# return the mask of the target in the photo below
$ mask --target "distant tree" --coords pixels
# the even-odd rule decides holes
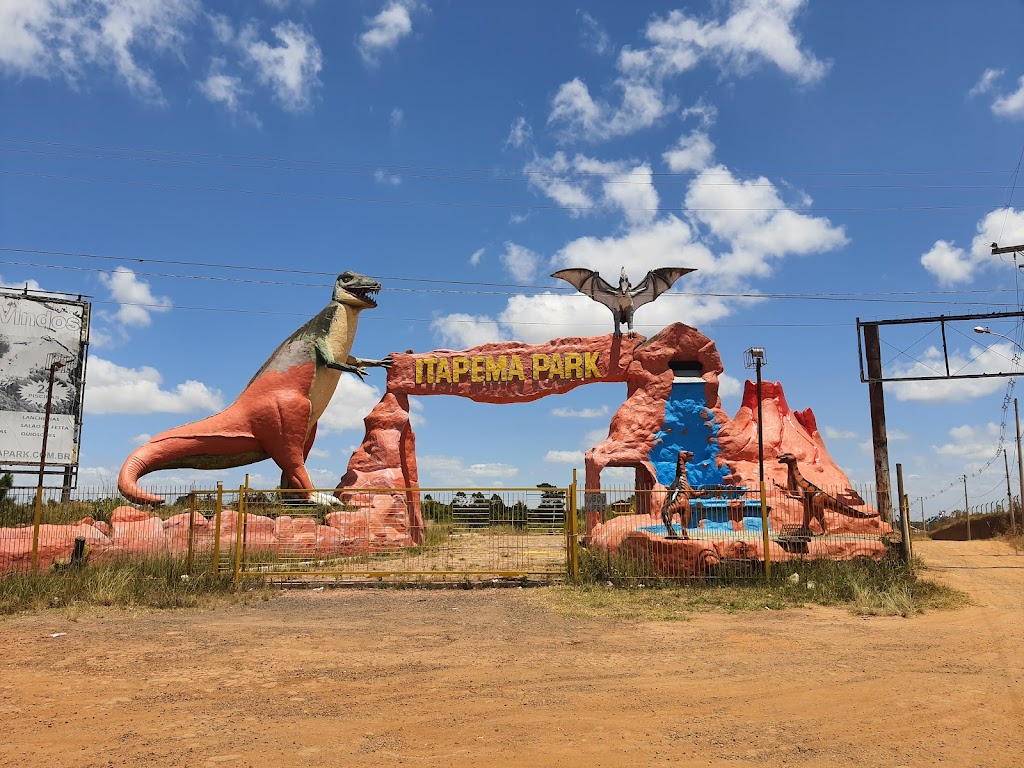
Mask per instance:
[[[14,479],[12,473],[4,473],[0,478],[0,503],[3,503],[7,501],[8,495],[13,486]]]

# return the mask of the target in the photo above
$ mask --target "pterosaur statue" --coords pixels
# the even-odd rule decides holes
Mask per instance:
[[[629,280],[624,267],[620,271],[619,284],[617,289],[603,279],[597,271],[581,268],[570,268],[555,272],[550,276],[568,281],[580,292],[609,308],[613,312],[615,337],[621,336],[621,324],[626,323],[630,337],[635,335],[633,329],[633,317],[635,309],[654,300],[672,286],[678,278],[695,270],[694,268],[664,267],[649,271],[643,280],[634,288]]]

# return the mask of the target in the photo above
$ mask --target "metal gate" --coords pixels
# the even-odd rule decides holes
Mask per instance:
[[[362,489],[345,491],[342,505],[320,506],[290,497],[288,490],[239,488],[234,510],[224,509],[216,526],[222,543],[214,558],[221,568],[230,557],[236,585],[247,578],[278,582],[297,581],[316,582],[333,580],[407,583],[416,581],[561,580],[576,572],[577,527],[575,486],[530,488],[454,488]],[[235,538],[227,548],[223,543],[225,530],[234,532]]]

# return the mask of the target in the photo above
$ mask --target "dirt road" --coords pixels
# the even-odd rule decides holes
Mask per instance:
[[[685,622],[651,623],[566,618],[535,604],[542,594],[509,588],[469,591],[357,590],[291,592],[273,600],[200,612],[88,612],[73,620],[60,611],[0,620],[0,727],[0,765],[169,766],[642,766],[669,763],[704,766],[1018,766],[1024,763],[1024,559],[995,542],[925,542],[916,550],[929,562],[946,566],[931,575],[974,595],[975,607],[912,618],[860,618],[838,609],[799,609],[738,614],[695,613]]]

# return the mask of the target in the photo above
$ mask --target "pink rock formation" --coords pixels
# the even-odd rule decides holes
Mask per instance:
[[[336,495],[347,506],[364,514],[371,549],[423,543],[424,532],[419,493],[409,490],[418,486],[418,475],[415,454],[415,439],[410,425],[409,404],[407,395],[388,392],[364,420],[366,430],[363,443],[351,457],[346,474],[340,480]],[[395,489],[395,493],[373,493],[367,491]],[[335,520],[349,519],[334,515]]]

